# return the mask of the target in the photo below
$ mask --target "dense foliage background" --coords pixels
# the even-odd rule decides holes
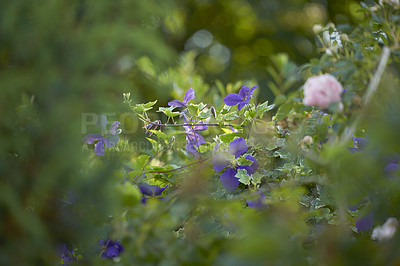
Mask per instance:
[[[383,172],[390,158],[399,152],[400,109],[399,86],[399,6],[395,2],[383,1],[378,9],[371,12],[374,1],[300,1],[190,0],[104,1],[92,0],[52,1],[1,0],[0,17],[0,212],[2,224],[0,231],[0,265],[53,265],[62,261],[59,252],[63,245],[75,250],[82,264],[163,265],[192,264],[243,265],[328,264],[394,265],[400,261],[398,234],[388,242],[378,243],[370,239],[372,227],[363,233],[353,229],[357,219],[372,212],[375,226],[383,224],[388,217],[400,217],[399,174]],[[242,84],[259,87],[254,93],[254,108],[267,100],[276,105],[265,114],[263,128],[252,135],[245,131],[237,133],[247,136],[263,169],[258,187],[267,194],[268,211],[259,211],[246,207],[246,199],[257,199],[256,188],[243,185],[233,193],[227,193],[219,182],[218,176],[207,163],[176,174],[149,174],[150,180],[164,187],[168,184],[166,201],[151,200],[145,204],[140,203],[141,195],[137,187],[143,178],[136,170],[145,169],[146,158],[159,156],[148,165],[152,170],[167,171],[194,162],[182,151],[186,140],[177,138],[178,148],[169,149],[166,141],[160,154],[146,138],[143,125],[124,100],[123,93],[129,92],[132,105],[157,100],[155,111],[173,99],[181,100],[189,87],[196,91],[196,103],[205,102],[223,113],[223,97],[238,90]],[[343,97],[344,112],[326,116],[310,131],[308,119],[319,120],[318,110],[301,105],[302,85],[309,76],[332,72],[347,90]],[[94,155],[92,145],[83,145],[82,137],[99,129],[93,123],[97,114],[106,114],[109,121],[120,120],[122,132],[117,148],[107,150],[104,157]],[[367,105],[362,100],[379,62],[383,46],[389,46],[391,53],[378,90]],[[99,239],[119,240],[125,249],[118,260],[100,259]],[[358,124],[353,135],[369,139],[363,152],[349,153],[352,141],[341,142],[346,130],[355,120]],[[312,135],[314,144],[308,154],[298,144],[305,135]],[[206,134],[207,142],[212,143],[215,135],[235,133],[211,128]],[[167,117],[155,112],[149,112],[149,119],[166,122]],[[284,141],[282,152],[273,153]],[[225,138],[227,144],[238,134]],[[349,210],[358,203],[361,208]],[[285,133],[277,129],[288,128]]]

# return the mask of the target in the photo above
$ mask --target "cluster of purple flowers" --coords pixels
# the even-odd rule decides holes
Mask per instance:
[[[195,158],[199,158],[200,154],[198,148],[202,144],[206,143],[205,138],[196,131],[203,131],[207,129],[207,126],[201,123],[191,126],[184,126],[186,138],[186,143],[185,150],[191,154],[195,156]],[[191,87],[185,94],[183,101],[175,100],[168,102],[168,105],[172,107],[186,107],[189,101],[195,98],[195,92]],[[186,114],[186,108],[182,112],[182,116],[183,116],[186,124],[189,124]]]
[[[212,162],[214,170],[217,172],[219,172],[225,168],[225,172],[221,174],[220,179],[222,185],[230,192],[237,188],[239,184],[239,180],[236,176],[237,172],[237,169],[245,169],[248,175],[252,175],[258,169],[259,165],[255,158],[250,155],[246,155],[245,159],[254,162],[250,165],[232,165],[232,163],[224,158],[224,157],[221,153],[217,153],[214,157]],[[240,156],[247,152],[248,148],[246,143],[244,139],[241,137],[233,140],[229,145],[229,150],[231,154],[235,156],[236,160]]]

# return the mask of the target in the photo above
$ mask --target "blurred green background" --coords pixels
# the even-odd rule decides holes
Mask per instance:
[[[122,98],[122,92],[130,92],[136,103],[157,99],[162,105],[203,80],[212,87],[220,80],[224,84],[241,80],[257,80],[260,87],[260,98],[273,100],[273,95],[266,85],[271,78],[266,69],[272,64],[271,55],[278,53],[287,53],[290,59],[298,64],[305,63],[318,52],[311,26],[328,22],[356,24],[364,18],[356,10],[359,6],[358,1],[246,0],[149,0],[145,1],[123,0],[116,1],[94,0],[31,0],[0,0],[0,19],[0,217],[2,223],[0,234],[0,265],[45,265],[57,260],[55,251],[61,243],[93,242],[110,211],[118,204],[109,185],[116,180],[110,180],[109,176],[120,168],[119,160],[112,161],[101,158],[93,159],[89,152],[82,152],[82,138],[87,133],[82,124],[82,114],[90,113],[121,113],[129,111]],[[177,68],[185,57],[193,68],[181,69],[179,73],[188,73],[180,83],[168,78],[178,74],[167,72],[168,67]],[[210,88],[202,84],[204,89],[201,95],[205,95]],[[126,139],[133,139],[136,135],[128,135]],[[191,50],[190,56],[181,57]],[[190,79],[197,74],[198,79]]]

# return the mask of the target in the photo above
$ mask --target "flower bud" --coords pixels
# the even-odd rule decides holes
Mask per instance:
[[[310,136],[308,135],[304,137],[303,140],[302,140],[305,145],[310,146],[311,146],[313,142],[313,138]]]
[[[344,33],[340,35],[340,40],[344,42],[348,42],[349,40],[349,38],[347,34]]]
[[[317,35],[322,32],[323,28],[320,24],[315,24],[314,26],[313,24],[312,31],[315,32],[313,33]]]

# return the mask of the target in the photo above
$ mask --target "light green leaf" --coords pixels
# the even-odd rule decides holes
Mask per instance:
[[[153,133],[159,137],[166,141],[168,140],[168,138],[167,134],[164,133],[164,132],[157,130],[148,130]]]
[[[145,138],[148,140],[149,140],[152,145],[154,151],[157,152],[158,150],[158,145],[157,141],[154,141],[156,140],[149,138]]]
[[[240,166],[245,165],[252,165],[253,161],[245,159],[246,158],[242,156],[238,158],[238,162]]]
[[[239,133],[231,133],[229,134],[223,134],[219,135],[219,137],[222,142],[227,144],[233,140],[234,138],[239,137],[243,134]]]
[[[154,106],[157,102],[157,100],[156,100],[152,102],[151,101],[145,104],[142,105],[146,108],[148,108]]]
[[[252,178],[251,182],[253,183],[251,184],[257,185],[261,183],[261,180],[264,176],[261,174],[257,172],[253,174],[252,174],[251,178]]]
[[[275,114],[275,120],[279,122],[280,121],[284,119],[293,109],[293,103],[289,102],[284,104],[278,109],[276,116]]]
[[[150,156],[146,155],[141,155],[137,158],[136,159],[134,163],[135,167],[135,168],[140,169],[142,169],[145,164],[147,163],[150,158]]]
[[[156,112],[162,112],[169,117],[174,117],[179,115],[181,113],[179,112],[175,112],[171,111],[173,110],[173,108],[159,107],[159,110]]]
[[[239,182],[244,183],[242,184],[249,185],[250,183],[250,179],[251,179],[249,175],[248,175],[246,170],[244,169],[238,169],[236,174],[235,177],[239,178]]]

